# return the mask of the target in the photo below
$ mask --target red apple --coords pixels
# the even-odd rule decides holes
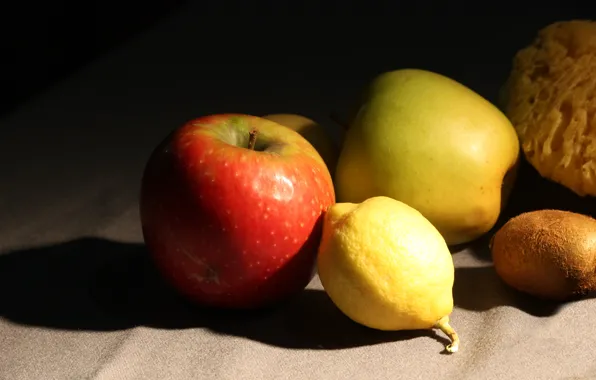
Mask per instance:
[[[303,290],[314,275],[316,256],[322,230],[322,215],[336,200],[330,174],[322,158],[308,141],[295,131],[269,120],[244,114],[222,114],[202,117],[188,122],[168,136],[156,149],[147,162],[142,181],[140,212],[144,240],[159,270],[175,289],[202,306],[229,308],[256,308],[271,305]]]

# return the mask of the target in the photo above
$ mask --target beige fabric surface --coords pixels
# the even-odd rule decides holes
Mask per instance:
[[[138,221],[137,196],[142,168],[151,149],[166,133],[192,116],[223,111],[255,113],[302,112],[322,119],[328,110],[320,105],[329,99],[345,100],[344,91],[331,81],[313,79],[289,80],[265,76],[272,65],[261,68],[262,78],[243,79],[243,73],[220,67],[217,75],[202,70],[211,53],[193,45],[199,33],[200,8],[194,5],[40,95],[1,121],[0,156],[0,380],[119,380],[264,379],[596,379],[595,299],[586,299],[565,305],[548,305],[512,292],[497,279],[486,250],[486,241],[454,251],[456,275],[452,321],[462,340],[460,352],[451,356],[442,353],[446,340],[442,334],[431,332],[383,333],[366,329],[349,321],[332,305],[316,277],[300,297],[272,311],[242,315],[193,311],[163,289],[146,260]],[[536,178],[533,170],[522,169],[521,189],[512,200],[512,214],[518,206],[537,208],[545,204],[593,211],[593,201],[579,202],[564,191]],[[306,59],[299,64],[318,65]]]

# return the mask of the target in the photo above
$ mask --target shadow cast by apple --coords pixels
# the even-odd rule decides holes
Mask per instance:
[[[340,312],[323,291],[307,289],[292,299],[265,310],[248,312],[203,310],[183,300],[163,282],[155,270],[143,245],[122,243],[96,238],[85,238],[55,245],[0,254],[0,315],[14,323],[66,330],[113,331],[145,326],[168,329],[204,328],[225,335],[241,336],[268,344],[288,348],[337,349],[419,338],[434,338],[444,345],[448,340],[433,331],[383,332],[366,328],[351,321]]]
[[[510,306],[518,309],[528,314],[538,317],[548,317],[554,315],[568,304],[577,301],[588,299],[595,298],[596,294],[589,295],[568,300],[567,302],[560,302],[541,299],[534,297],[518,291],[508,286],[500,279],[492,266],[480,267],[464,267],[456,268],[455,273],[455,281],[453,289],[453,293],[455,306],[466,310],[479,311],[485,311],[502,306]]]

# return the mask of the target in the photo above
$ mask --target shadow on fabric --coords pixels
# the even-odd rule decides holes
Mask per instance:
[[[491,265],[482,267],[460,267],[455,269],[455,280],[453,292],[454,300],[456,307],[468,310],[479,311],[485,311],[502,306],[512,306],[528,314],[539,317],[546,317],[554,315],[564,306],[564,303],[553,302],[539,299],[526,295],[511,288],[502,282]]]
[[[532,211],[544,209],[560,209],[585,214],[596,218],[596,199],[589,197],[581,197],[559,184],[542,177],[526,160],[521,159],[518,175],[508,203],[494,228],[482,237],[466,245],[451,248],[453,253],[466,249],[480,260],[486,262],[488,266],[478,267],[464,267],[456,268],[454,290],[454,297],[456,306],[467,310],[484,311],[500,306],[509,305],[535,316],[544,317],[556,314],[565,304],[538,299],[519,292],[509,287],[498,277],[492,264],[489,242],[494,233],[500,228],[511,218],[522,213]]]
[[[323,291],[307,289],[295,298],[265,310],[246,312],[203,310],[192,305],[182,299],[163,282],[151,263],[144,245],[124,243],[95,238],[84,238],[60,244],[0,254],[0,315],[14,323],[58,329],[92,331],[113,331],[145,326],[167,329],[205,328],[224,335],[241,336],[275,346],[303,349],[337,349],[419,338],[435,339],[443,346],[449,341],[433,331],[383,332],[366,328],[351,321],[340,312]]]

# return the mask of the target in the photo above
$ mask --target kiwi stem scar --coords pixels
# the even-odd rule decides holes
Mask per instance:
[[[258,132],[256,128],[254,128],[249,132],[248,149],[250,150],[254,150],[256,143],[257,136]]]
[[[448,336],[452,343],[446,346],[446,351],[452,353],[458,352],[459,346],[459,339],[458,335],[453,328],[449,325],[449,316],[444,316],[435,323],[434,328],[440,329],[444,333]]]

